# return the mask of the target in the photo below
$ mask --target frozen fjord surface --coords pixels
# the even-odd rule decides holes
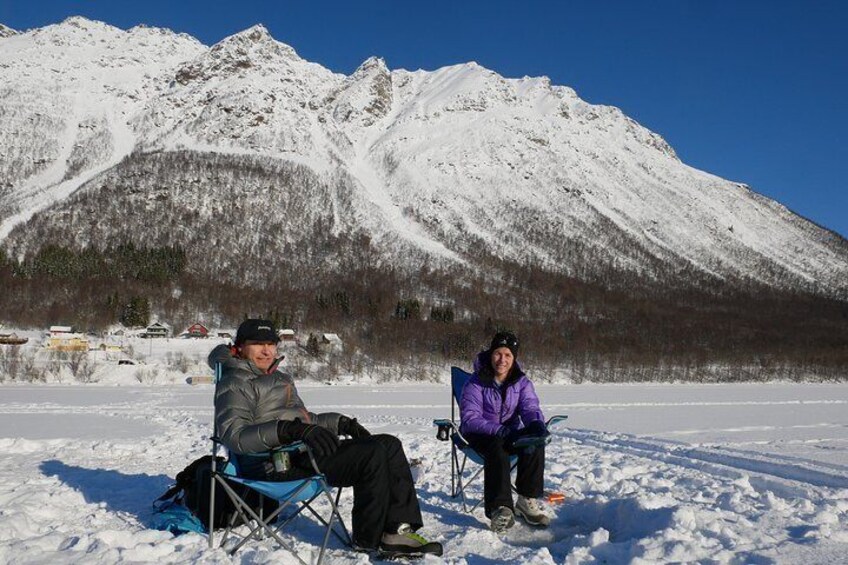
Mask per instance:
[[[548,531],[534,531],[520,525],[501,538],[486,530],[482,514],[463,515],[459,504],[449,498],[448,448],[434,438],[431,418],[450,415],[445,385],[335,385],[301,384],[301,394],[314,411],[338,410],[357,415],[372,431],[399,434],[410,456],[423,460],[415,472],[428,535],[446,543],[445,562],[619,563],[684,561],[837,563],[848,551],[848,385],[539,385],[546,414],[567,413],[571,419],[548,449],[546,488],[565,492],[567,498]],[[42,562],[231,562],[222,552],[209,552],[200,536],[175,537],[148,529],[152,501],[187,462],[208,451],[212,386],[41,386],[3,386],[0,402],[0,560]],[[290,555],[261,543],[232,561],[294,563]],[[306,518],[297,525],[297,546],[306,554],[317,551],[319,536]],[[333,544],[332,563],[366,563],[366,558]],[[349,511],[350,492],[344,496]]]

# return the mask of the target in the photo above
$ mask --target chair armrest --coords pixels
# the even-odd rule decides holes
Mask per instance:
[[[289,444],[272,449],[271,452],[272,453],[280,451],[285,452],[302,452],[308,450],[308,447],[304,442],[300,441],[296,441]]]
[[[537,447],[547,445],[551,440],[550,436],[543,437],[522,437],[516,440],[512,445],[514,448],[518,448]]]
[[[554,415],[549,418],[546,423],[546,427],[550,428],[552,426],[557,425],[565,421],[569,417],[566,415]]]
[[[459,448],[464,449],[470,446],[469,442],[462,435],[456,423],[451,420],[445,419],[437,419],[432,422],[438,428],[437,435],[437,439],[444,441],[452,440]]]
[[[445,419],[437,419],[432,422],[437,428],[437,438],[441,441],[446,441],[455,433],[459,433],[456,425],[453,421]]]
[[[471,447],[469,442],[467,440],[461,433],[458,428],[455,428],[455,432],[451,434],[451,438],[454,443],[458,448],[463,449]]]
[[[301,441],[295,441],[295,442],[274,448],[267,451],[251,453],[240,454],[241,457],[256,457],[269,458],[273,453],[280,452],[288,452],[286,453],[308,451],[308,446]]]
[[[548,419],[545,425],[549,430],[548,434],[542,437],[534,437],[530,436],[522,437],[513,442],[513,447],[518,448],[529,448],[547,445],[551,440],[550,427],[565,421],[569,417],[566,415],[555,415]]]

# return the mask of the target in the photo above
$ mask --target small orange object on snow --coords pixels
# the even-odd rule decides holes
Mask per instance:
[[[546,499],[548,503],[555,504],[559,504],[565,501],[565,495],[560,492],[550,492],[546,494]]]

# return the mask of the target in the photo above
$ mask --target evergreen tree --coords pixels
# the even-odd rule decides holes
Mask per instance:
[[[307,341],[306,349],[309,354],[313,356],[318,356],[320,352],[318,337],[314,333],[310,333],[309,337]]]
[[[394,317],[399,320],[417,320],[421,318],[421,303],[416,299],[402,299],[397,302],[395,310]]]
[[[430,316],[430,320],[433,321],[445,323],[452,323],[454,320],[454,312],[452,307],[448,306],[440,307],[435,306],[431,308]]]
[[[150,307],[149,302],[145,297],[133,296],[129,300],[124,306],[120,315],[120,320],[123,325],[129,327],[144,327],[148,325],[150,316]]]

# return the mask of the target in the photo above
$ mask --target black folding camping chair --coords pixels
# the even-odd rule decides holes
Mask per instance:
[[[439,419],[432,421],[437,428],[437,439],[451,442],[451,498],[461,497],[464,512],[472,512],[483,502],[482,498],[469,508],[469,502],[465,492],[466,488],[474,482],[483,471],[484,458],[474,450],[460,432],[457,417],[463,390],[466,384],[472,375],[458,367],[451,367],[451,420]],[[549,443],[552,436],[541,438],[521,438],[512,445],[516,448],[531,448]],[[567,415],[554,415],[545,423],[549,428],[567,419]],[[469,460],[480,466],[475,471],[469,470],[469,475],[466,480],[466,464]],[[512,455],[510,459],[511,471],[515,469],[518,459],[517,455]]]

